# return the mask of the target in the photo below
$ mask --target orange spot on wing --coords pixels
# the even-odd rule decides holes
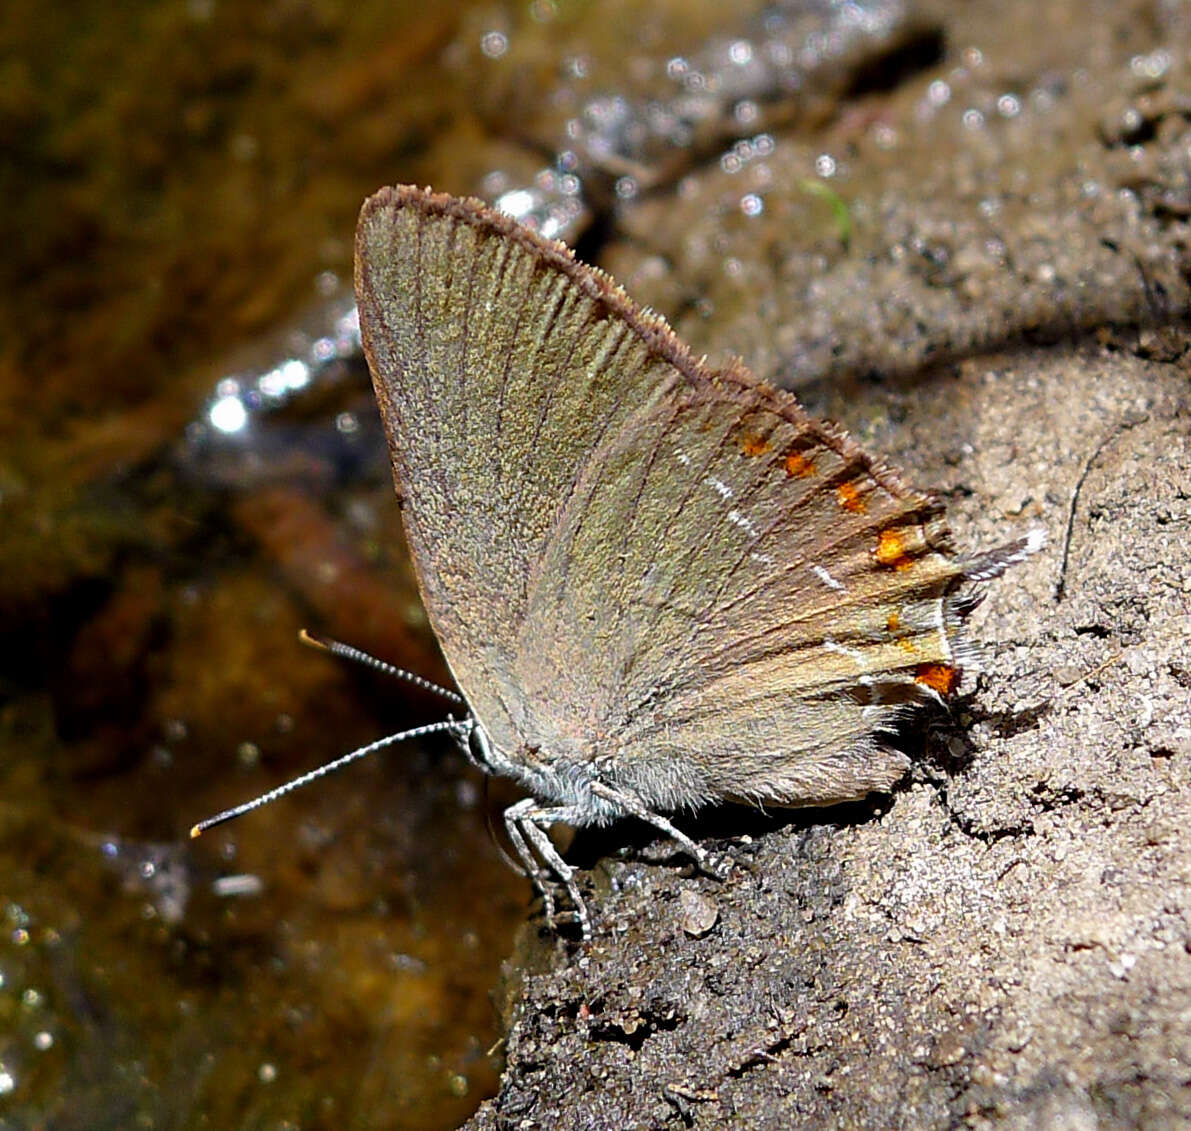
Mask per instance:
[[[913,628],[904,624],[898,611],[894,610],[886,619],[886,629],[893,639],[893,643],[909,658],[915,658],[922,654]],[[939,665],[923,665],[927,668],[940,667]]]
[[[849,482],[840,485],[836,490],[839,505],[844,509],[852,513],[861,514],[866,513],[866,506],[855,483]]]
[[[791,477],[808,477],[814,475],[816,471],[814,463],[800,452],[792,450],[785,458],[784,462],[786,474]]]
[[[763,438],[752,434],[745,434],[740,439],[740,445],[742,453],[747,456],[754,457],[762,455],[772,450],[772,444]]]
[[[930,663],[918,665],[915,674],[915,681],[935,691],[943,696],[948,696],[953,692],[958,682],[959,673],[956,668],[943,664]]]
[[[879,532],[875,556],[880,564],[900,570],[905,570],[911,568],[914,560],[908,554],[904,537],[901,531],[887,528]]]

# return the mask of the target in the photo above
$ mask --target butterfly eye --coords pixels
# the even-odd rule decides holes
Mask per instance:
[[[489,772],[493,772],[492,757],[492,748],[486,731],[478,722],[474,722],[467,735],[468,753],[472,761],[480,768]]]

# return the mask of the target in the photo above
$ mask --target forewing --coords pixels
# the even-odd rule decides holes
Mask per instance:
[[[608,278],[575,262],[563,245],[545,241],[479,203],[401,187],[380,192],[364,204],[356,236],[356,289],[361,329],[388,440],[407,537],[430,620],[461,689],[499,746],[516,748],[520,695],[508,682],[527,601],[528,578],[567,509],[590,456],[635,413],[660,399],[677,379],[674,350],[661,347],[673,337],[662,321],[640,313]]]

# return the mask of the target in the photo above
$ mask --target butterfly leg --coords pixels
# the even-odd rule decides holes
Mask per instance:
[[[522,810],[531,807],[532,798],[508,808],[503,814],[508,836],[517,855],[521,862],[524,872],[543,899],[545,918],[553,927],[555,909],[554,898],[541,863],[535,856],[523,831],[520,823],[523,818]]]
[[[534,798],[527,798],[508,808],[503,815],[511,842],[526,868],[533,883],[542,896],[546,918],[553,929],[555,918],[555,899],[550,887],[548,871],[562,884],[579,923],[582,937],[586,942],[591,936],[589,913],[574,878],[574,871],[561,857],[548,835],[547,830],[556,823],[585,824],[583,813],[568,807],[542,807]],[[545,872],[539,864],[539,859],[546,867]]]
[[[726,879],[724,871],[708,852],[675,826],[665,817],[651,811],[633,794],[602,782],[593,782],[590,787],[593,794],[619,807],[624,813],[653,826],[675,840],[695,862],[701,871],[715,879]]]

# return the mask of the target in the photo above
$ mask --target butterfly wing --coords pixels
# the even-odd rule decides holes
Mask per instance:
[[[661,344],[673,337],[660,319],[625,320],[631,304],[608,278],[575,262],[564,246],[538,239],[511,220],[477,203],[400,186],[377,194],[364,204],[357,232],[356,289],[362,334],[387,435],[405,529],[429,618],[460,688],[498,746],[514,751],[524,730],[524,698],[512,675],[521,639],[531,575],[540,564],[592,454],[650,400],[658,400],[679,377]]]
[[[684,797],[736,797],[796,804],[844,800],[888,785],[905,770],[905,758],[883,747],[878,738],[910,707],[951,688],[966,654],[954,596],[966,570],[950,551],[940,507],[933,498],[910,491],[840,432],[807,418],[791,397],[762,387],[739,368],[720,375],[701,375],[652,406],[594,455],[537,573],[518,651],[517,679],[530,699],[566,700],[568,716],[584,720],[584,733],[600,735],[610,763],[605,775],[664,808]],[[548,656],[529,647],[549,632],[554,639]]]
[[[363,208],[357,239],[356,284],[362,332],[389,441],[406,531],[429,617],[460,687],[494,743],[508,753],[526,749],[562,774],[579,767],[654,807],[671,808],[703,798],[730,796],[807,803],[857,796],[896,778],[905,762],[872,739],[908,705],[951,687],[961,656],[953,594],[965,572],[948,547],[939,506],[929,497],[911,491],[843,434],[808,418],[790,395],[764,387],[742,369],[708,372],[659,318],[639,309],[605,276],[479,203],[401,187],[376,194]]]

